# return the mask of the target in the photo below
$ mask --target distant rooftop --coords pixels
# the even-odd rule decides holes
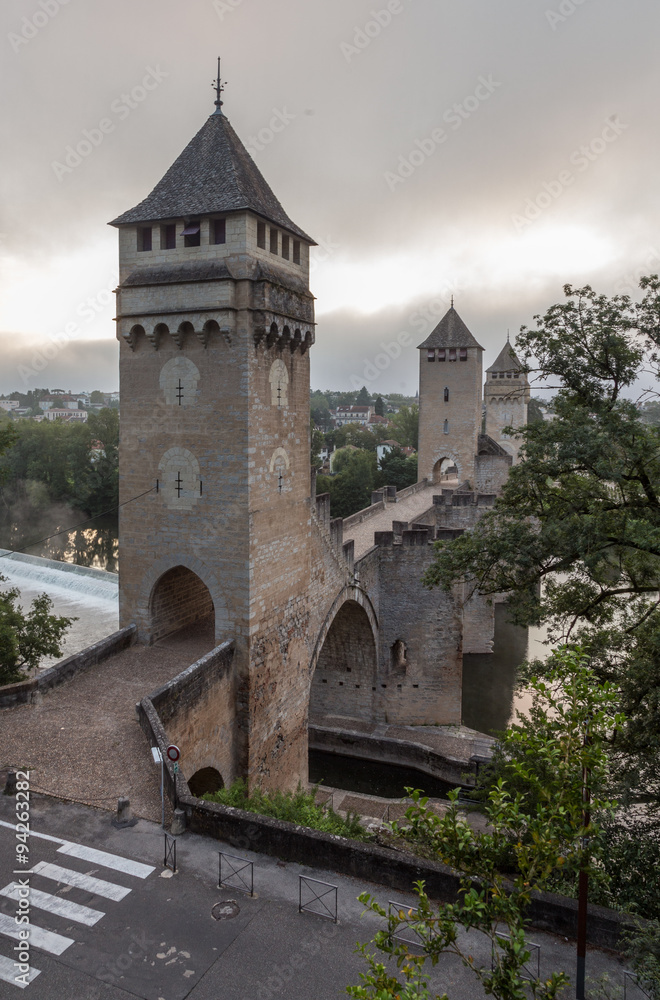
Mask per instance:
[[[424,342],[419,345],[419,349],[431,348],[462,347],[474,347],[483,350],[457,312],[452,304],[449,310]]]

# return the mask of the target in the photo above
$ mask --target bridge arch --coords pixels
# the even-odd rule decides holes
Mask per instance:
[[[357,586],[344,589],[335,601],[322,626],[310,664],[312,673],[311,680],[309,714],[316,720],[330,716],[365,719],[373,719],[373,708],[376,696],[378,659],[377,648],[378,623],[371,603],[365,593]]]

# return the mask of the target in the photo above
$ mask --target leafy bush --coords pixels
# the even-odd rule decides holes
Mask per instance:
[[[369,835],[361,825],[357,814],[349,814],[345,820],[331,809],[327,810],[315,803],[317,787],[310,792],[303,791],[300,784],[295,792],[280,792],[266,793],[257,788],[249,793],[244,779],[238,779],[228,788],[212,793],[206,793],[201,797],[206,801],[225,805],[314,829],[358,840],[368,839]]]

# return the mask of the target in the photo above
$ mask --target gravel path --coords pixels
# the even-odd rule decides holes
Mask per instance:
[[[136,816],[160,822],[160,768],[154,765],[149,746],[137,721],[135,703],[175,676],[213,647],[213,636],[205,622],[150,647],[133,646],[50,692],[38,703],[0,711],[0,769],[30,769],[31,787],[64,799],[113,810],[119,797],[127,795]]]

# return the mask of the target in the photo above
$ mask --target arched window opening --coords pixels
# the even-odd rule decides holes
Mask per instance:
[[[449,402],[449,388],[445,386],[444,391],[444,401],[445,403]]]
[[[449,422],[446,418],[444,421],[443,430],[444,434],[449,434]]]
[[[390,658],[392,670],[399,671],[405,671],[407,667],[407,648],[403,640],[397,639],[393,644],[391,648],[391,656]]]
[[[269,376],[269,380],[271,392],[271,405],[280,409],[288,406],[288,396],[289,376],[287,368],[285,364],[281,359],[278,359],[272,364]]]

